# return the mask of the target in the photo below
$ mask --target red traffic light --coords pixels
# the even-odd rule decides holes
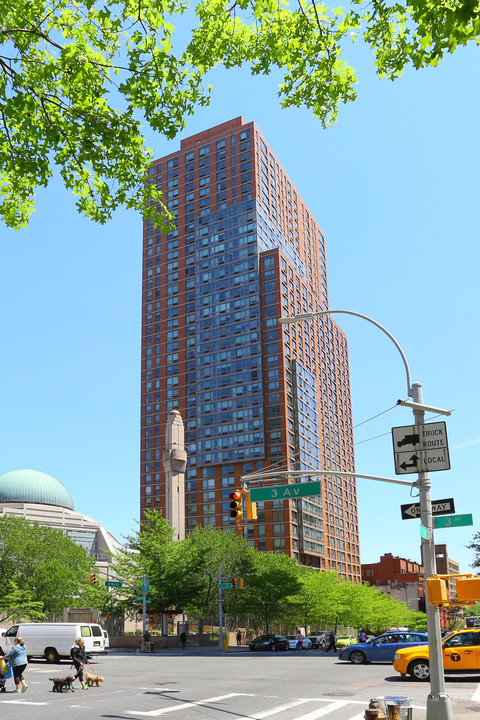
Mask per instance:
[[[236,490],[231,492],[229,496],[231,501],[230,504],[230,517],[235,519],[240,520],[242,516],[242,494],[240,490]]]

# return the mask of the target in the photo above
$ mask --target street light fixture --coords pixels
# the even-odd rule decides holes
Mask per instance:
[[[450,697],[445,691],[445,685],[439,610],[429,602],[427,597],[426,606],[430,672],[430,693],[427,698],[426,711],[426,720],[453,720],[453,716]],[[394,344],[402,357],[406,373],[407,393],[412,401],[398,401],[412,408],[416,425],[423,425],[425,421],[425,411],[432,411],[449,416],[450,412],[429,406],[423,405],[422,385],[418,383],[411,383],[411,379],[409,367],[405,354],[394,336],[375,320],[361,313],[340,309],[335,309],[297,315],[292,317],[282,317],[277,320],[282,324],[291,324],[305,320],[311,320],[325,315],[340,314],[347,314],[362,318],[374,325],[387,335]],[[436,574],[434,534],[434,529],[430,491],[431,483],[428,472],[418,472],[418,479],[415,484],[419,491],[421,516],[421,523],[426,529],[426,537],[421,538],[422,555],[426,579]]]

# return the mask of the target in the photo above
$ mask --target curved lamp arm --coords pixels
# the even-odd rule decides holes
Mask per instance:
[[[293,324],[302,320],[310,320],[323,315],[340,314],[347,314],[362,318],[374,325],[390,338],[399,352],[403,361],[406,373],[407,389],[408,396],[412,398],[412,391],[410,371],[407,359],[400,345],[393,335],[383,326],[371,318],[363,314],[358,312],[340,309],[335,309],[309,313],[300,314],[289,317],[289,316],[278,318],[278,322],[282,324]]]

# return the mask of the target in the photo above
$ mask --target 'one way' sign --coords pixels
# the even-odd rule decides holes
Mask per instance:
[[[455,506],[453,498],[432,501],[432,515],[441,515],[455,513]],[[401,509],[402,519],[420,518],[420,503],[411,503],[409,504],[401,505]]]

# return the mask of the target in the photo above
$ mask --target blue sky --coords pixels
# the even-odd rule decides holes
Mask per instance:
[[[282,110],[278,104],[274,77],[251,79],[247,71],[216,71],[210,79],[215,88],[211,105],[189,118],[182,138],[239,115],[258,125],[326,234],[330,306],[364,313],[386,327],[400,343],[409,361],[413,380],[423,383],[424,403],[455,410],[447,422],[452,470],[431,474],[433,500],[454,496],[457,513],[473,513],[475,526],[436,531],[436,542],[447,542],[449,554],[468,573],[474,555],[466,547],[479,527],[477,469],[480,446],[480,428],[476,417],[479,404],[478,363],[478,200],[479,54],[475,49],[460,50],[434,70],[410,71],[394,83],[377,79],[367,53],[358,46],[350,54],[359,74],[358,101],[342,108],[336,126],[326,131],[306,110]],[[78,215],[72,199],[57,180],[37,195],[37,209],[27,230],[16,232],[0,228],[1,362],[0,473],[31,466],[56,476],[72,493],[76,510],[99,520],[120,539],[136,529],[138,520],[140,381],[141,255],[141,217],[120,210],[108,225],[100,227]],[[412,410],[394,407],[398,398],[406,398],[405,370],[396,348],[379,330],[359,318],[337,317],[349,340],[354,424],[394,408],[355,430],[357,472],[394,477],[391,427],[412,424]],[[362,562],[374,562],[387,552],[419,561],[419,520],[401,521],[400,505],[411,501],[409,489],[360,479],[358,486]],[[147,137],[157,157],[177,149],[181,136],[171,142],[152,134]]]

